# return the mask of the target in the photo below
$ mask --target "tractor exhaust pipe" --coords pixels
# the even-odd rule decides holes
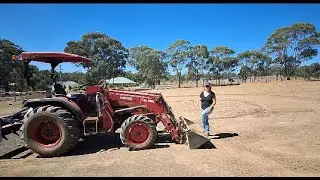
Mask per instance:
[[[189,147],[189,149],[198,149],[203,146],[203,145],[208,144],[212,145],[211,140],[207,138],[202,135],[201,136],[201,132],[199,132],[199,127],[197,128],[196,126],[197,124],[183,117],[179,117],[181,123],[182,121],[182,128],[185,134],[186,142]],[[193,126],[190,126],[191,125]],[[194,128],[191,128],[192,127]]]

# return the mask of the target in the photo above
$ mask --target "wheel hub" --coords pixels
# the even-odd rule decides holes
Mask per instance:
[[[33,138],[35,140],[39,143],[44,146],[53,146],[59,142],[61,138],[61,134],[60,130],[58,126],[55,122],[49,121],[42,121],[38,123],[36,128],[34,129]]]
[[[40,136],[44,138],[47,141],[54,141],[58,140],[59,136],[59,130],[57,126],[53,125],[52,124],[52,123],[45,122],[40,129]]]
[[[136,144],[144,143],[148,138],[149,136],[149,131],[147,126],[143,123],[136,123],[132,125],[131,126],[128,131],[128,138],[129,142]]]

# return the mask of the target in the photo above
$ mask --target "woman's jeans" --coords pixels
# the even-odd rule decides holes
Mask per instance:
[[[202,128],[205,130],[203,131],[210,132],[209,123],[208,119],[209,120],[208,116],[212,111],[211,112],[209,107],[205,109],[204,109],[201,114],[201,122]]]

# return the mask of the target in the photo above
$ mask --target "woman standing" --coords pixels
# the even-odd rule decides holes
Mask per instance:
[[[205,132],[208,137],[210,135],[209,120],[208,116],[213,110],[216,103],[216,98],[215,93],[211,91],[211,86],[209,82],[206,82],[205,85],[204,91],[200,93],[201,105],[201,110],[202,108],[201,117],[201,121],[202,127],[204,131],[203,132],[204,134]]]

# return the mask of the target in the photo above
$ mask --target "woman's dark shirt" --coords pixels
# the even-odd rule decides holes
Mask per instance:
[[[212,105],[213,101],[212,99],[214,98],[215,100],[215,93],[211,91],[210,90],[208,97],[207,95],[205,98],[204,93],[203,91],[200,95],[201,101],[201,107],[203,110],[207,108]]]

